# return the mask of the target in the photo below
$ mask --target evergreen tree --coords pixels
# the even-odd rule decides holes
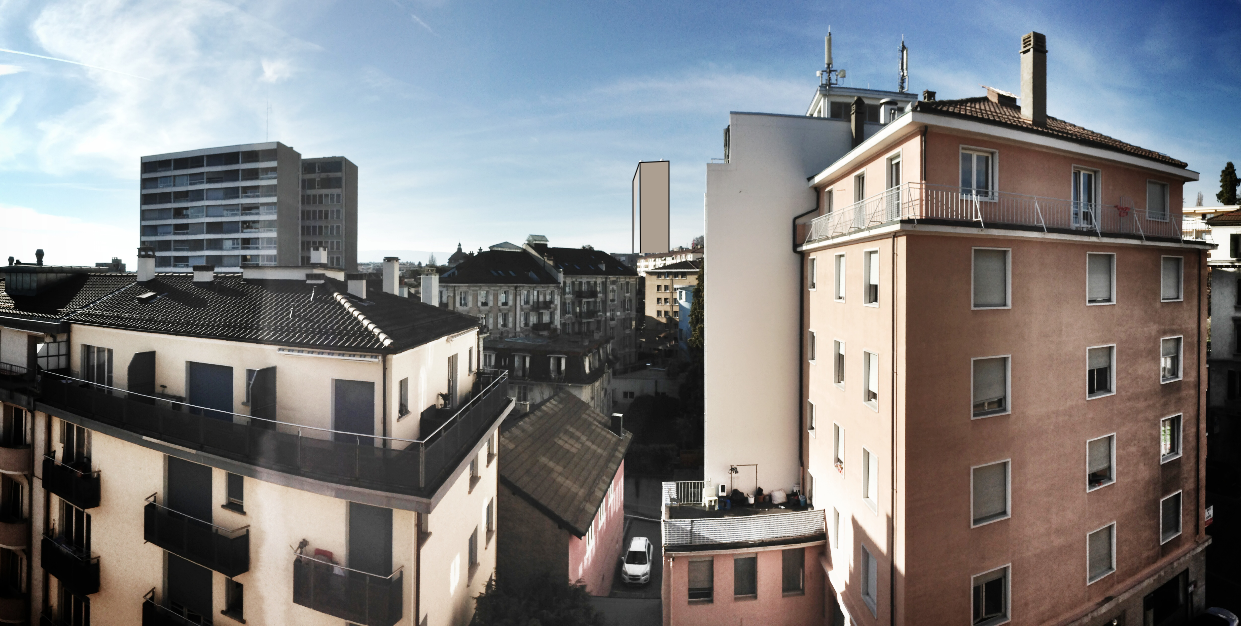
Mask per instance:
[[[704,262],[700,261],[701,265],[697,277],[697,284],[694,289],[689,318],[690,336],[687,341],[690,361],[686,377],[679,390],[683,410],[692,428],[697,430],[691,438],[696,441],[701,441],[704,411],[704,361],[703,357],[704,341]]]
[[[1203,194],[1202,192],[1198,192],[1196,200],[1196,204],[1195,206],[1199,207],[1203,206]]]
[[[487,583],[484,593],[476,597],[476,610],[471,622],[472,626],[605,626],[604,617],[595,610],[584,587],[570,584],[563,579],[544,575],[537,575],[526,581],[513,581],[502,587],[497,587],[494,577]]]
[[[1226,167],[1222,170],[1220,178],[1221,190],[1216,196],[1221,205],[1234,205],[1239,204],[1238,191],[1240,181],[1233,162],[1227,162]]]

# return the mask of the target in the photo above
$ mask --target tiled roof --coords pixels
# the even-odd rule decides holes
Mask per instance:
[[[1045,127],[1034,126],[1029,120],[1022,118],[1020,106],[995,102],[987,97],[977,97],[952,100],[920,101],[915,104],[915,111],[961,117],[1011,127],[1074,142],[1129,154],[1185,169],[1187,164],[1164,154],[1136,146],[1053,117],[1049,116]]]
[[[470,257],[440,275],[440,281],[444,284],[558,284],[557,278],[547,271],[546,267],[525,250],[487,250]]]
[[[606,418],[574,395],[563,390],[501,433],[500,474],[502,482],[580,537],[586,534],[621,463],[632,438],[631,432],[618,436],[609,429]]]
[[[1210,226],[1238,226],[1240,223],[1240,210],[1236,210],[1220,214],[1205,220],[1205,223]]]
[[[58,320],[133,282],[134,274],[108,273],[80,273],[72,276],[37,296],[9,296],[4,289],[5,278],[0,274],[0,315],[8,315],[32,319]]]
[[[543,255],[551,257],[553,265],[565,275],[580,276],[637,276],[635,270],[604,251],[586,248],[564,248],[550,247],[543,244],[530,244],[531,248]]]
[[[701,261],[697,260],[688,260],[653,268],[649,271],[654,272],[683,270],[692,271],[697,271],[701,265]]]

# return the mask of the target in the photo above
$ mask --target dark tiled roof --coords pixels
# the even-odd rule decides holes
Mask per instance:
[[[687,260],[676,263],[653,268],[648,272],[676,271],[680,270],[685,271],[697,271],[701,265],[701,261],[695,260]]]
[[[582,276],[637,276],[636,271],[606,252],[599,250],[584,248],[564,248],[550,247],[543,244],[530,244],[531,248],[543,255],[551,257],[553,265],[565,275]]]
[[[547,268],[526,251],[489,250],[476,254],[440,275],[440,280],[444,284],[558,284],[556,277],[548,273]]]
[[[1034,126],[1031,122],[1022,118],[1020,106],[998,103],[985,96],[953,100],[919,101],[915,106],[916,111],[955,116],[1011,127],[1074,142],[1129,154],[1182,168],[1186,167],[1186,163],[1158,152],[1139,147],[1050,116],[1045,127]]]
[[[501,481],[580,537],[586,534],[621,463],[632,438],[631,432],[619,437],[608,428],[607,418],[567,391],[562,391],[501,433],[501,448],[499,472]]]
[[[1230,212],[1219,214],[1204,221],[1208,226],[1236,226],[1240,224],[1240,210],[1235,210]]]
[[[10,296],[3,290],[5,279],[0,274],[0,315],[33,319],[58,320],[120,289],[134,281],[134,274],[104,273],[82,273],[71,276],[38,296]]]

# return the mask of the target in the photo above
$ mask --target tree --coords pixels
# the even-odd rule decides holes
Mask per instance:
[[[704,236],[700,235],[692,239],[691,245],[691,249],[702,249],[704,245]]]
[[[433,253],[429,255],[428,265],[433,267],[437,265],[436,257],[435,257],[434,253]]]
[[[686,377],[679,390],[684,412],[690,421],[691,429],[698,429],[691,438],[700,440],[704,417],[704,299],[704,273],[705,263],[701,262],[689,315],[689,323],[690,336],[687,341],[690,361]]]
[[[1203,206],[1203,194],[1201,191],[1197,193],[1196,204],[1195,206],[1199,207]]]
[[[1221,187],[1220,191],[1216,196],[1221,205],[1234,205],[1239,204],[1238,191],[1240,181],[1233,162],[1228,162],[1221,173],[1220,180]]]
[[[504,587],[497,587],[494,577],[488,581],[484,592],[476,598],[475,614],[471,622],[471,626],[605,626],[604,617],[595,610],[584,587],[570,584],[565,580],[542,574],[523,581],[508,582]]]

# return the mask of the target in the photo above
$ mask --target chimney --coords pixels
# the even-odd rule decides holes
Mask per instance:
[[[42,266],[43,264],[44,251],[42,249],[38,249],[35,251],[36,261],[36,266]]]
[[[1021,116],[1036,126],[1046,126],[1046,81],[1047,77],[1046,60],[1047,53],[1045,36],[1035,31],[1022,36],[1021,53]]]
[[[138,256],[136,272],[138,282],[145,282],[151,280],[155,277],[155,253],[154,248],[147,246],[138,247]]]
[[[193,266],[193,283],[211,283],[214,278],[214,265],[207,264],[205,265],[197,265]]]
[[[931,90],[924,90],[922,94],[922,101],[932,102],[936,101],[936,92]]]
[[[321,265],[327,265],[327,249],[323,247],[316,247],[311,249],[310,258],[310,263],[312,266]]]
[[[612,413],[611,416],[610,430],[615,434],[619,436],[623,436],[623,428],[622,430],[623,417],[623,413]]]
[[[385,293],[396,295],[398,294],[400,277],[399,261],[399,257],[385,257],[383,261],[382,275],[383,279],[382,286]]]
[[[420,293],[422,303],[438,307],[439,280],[439,276],[434,268],[430,267],[424,271],[421,277]]]
[[[851,104],[851,125],[852,141],[851,148],[856,147],[864,141],[864,125],[867,114],[867,105],[861,97],[856,97]]]
[[[306,283],[312,285],[319,285],[325,283],[325,274],[318,272],[312,272],[306,274]]]
[[[360,299],[366,300],[366,273],[349,273],[345,275],[347,286],[348,293]]]

